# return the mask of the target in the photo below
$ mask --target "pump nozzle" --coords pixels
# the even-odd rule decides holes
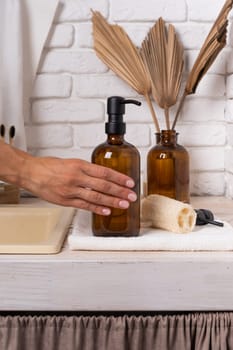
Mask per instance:
[[[128,100],[124,100],[124,101],[120,103],[127,104],[134,104],[140,106],[141,104],[141,102],[136,100],[130,99],[126,99]]]
[[[113,97],[109,97],[107,101],[107,113],[110,115],[123,115],[125,112],[125,104],[134,104],[139,106],[142,104],[139,101],[131,99],[126,99],[122,97],[118,96],[111,96]]]

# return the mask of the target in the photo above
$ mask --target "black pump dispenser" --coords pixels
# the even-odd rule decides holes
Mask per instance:
[[[109,122],[105,123],[105,130],[106,134],[110,134],[121,135],[125,134],[125,130],[126,130],[125,124],[123,120],[123,114],[125,114],[125,104],[134,104],[140,106],[141,102],[131,99],[124,99],[123,97],[117,96],[108,97],[107,104],[108,121]]]

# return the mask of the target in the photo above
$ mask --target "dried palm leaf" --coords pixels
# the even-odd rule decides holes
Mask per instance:
[[[93,34],[94,40],[94,48],[98,57],[113,71],[122,79],[128,83],[135,91],[144,96],[149,106],[157,132],[160,132],[158,121],[150,99],[151,85],[150,77],[141,57],[137,49],[125,31],[118,25],[110,25],[98,11],[92,11]]]
[[[167,129],[170,129],[169,112],[169,108],[175,104],[176,104],[181,83],[184,63],[183,56],[184,50],[176,35],[175,29],[173,25],[169,25],[167,30],[164,20],[161,17],[152,28],[151,28],[147,36],[142,43],[141,54],[144,61],[150,74],[152,82],[152,94],[154,99],[160,107],[164,109]]]
[[[233,5],[233,0],[226,0],[224,5],[221,10],[208,35],[203,45],[197,58],[189,75],[186,83],[185,90],[181,99],[172,128],[174,129],[181,109],[183,105],[186,96],[195,93],[198,85],[202,78],[215,60],[219,53],[223,48],[226,44],[227,28],[228,22],[227,17]]]

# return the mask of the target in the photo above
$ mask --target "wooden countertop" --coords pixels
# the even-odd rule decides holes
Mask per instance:
[[[199,310],[214,311],[233,310],[232,292],[233,288],[233,252],[88,252],[70,251],[65,243],[61,253],[54,255],[0,255],[0,310],[49,311],[186,311]],[[195,208],[206,208],[212,210],[216,216],[233,224],[233,201],[222,197],[192,197],[192,203]]]

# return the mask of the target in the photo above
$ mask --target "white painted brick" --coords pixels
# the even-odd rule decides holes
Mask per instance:
[[[231,99],[232,100],[227,100],[226,105],[225,117],[226,121],[231,122],[233,122],[233,100]]]
[[[97,123],[99,124],[81,125],[75,126],[73,127],[74,133],[74,145],[77,147],[90,147],[94,148],[105,141],[107,137],[105,133],[105,124],[103,123]]]
[[[201,96],[220,97],[224,96],[226,91],[225,81],[225,77],[220,75],[208,74],[207,73],[200,82],[196,91],[196,95]]]
[[[72,85],[72,80],[71,76],[62,74],[56,75],[44,74],[42,75],[37,75],[33,89],[31,97],[38,98],[62,97],[68,97],[71,95]]]
[[[91,122],[102,121],[104,117],[104,106],[102,102],[95,100],[77,100],[69,99],[71,100],[64,99],[66,100],[41,100],[33,102],[32,111],[32,117],[33,121],[37,123],[60,122],[72,122],[76,123],[81,122]]]
[[[105,123],[101,123],[97,124],[85,125],[74,126],[74,142],[75,146],[82,147],[95,147],[101,143],[105,142],[107,136],[105,133]],[[126,132],[125,137],[126,141],[133,144],[138,147],[142,147],[150,145],[150,133],[148,125],[143,125],[131,124],[126,126]]]
[[[203,98],[199,98],[195,96],[191,97],[187,97],[185,102],[179,119],[177,123],[182,122],[190,121],[200,123],[198,122],[217,121],[224,121],[225,107],[225,100],[211,99]]]
[[[223,76],[226,72],[227,66],[227,62],[229,58],[229,52],[230,51],[225,48],[219,54],[209,69],[207,73],[218,74],[223,74]],[[186,58],[185,69],[186,72],[190,72],[197,57],[199,53],[199,50],[187,50],[185,53]],[[204,39],[203,42],[204,44]]]
[[[222,0],[187,0],[188,8],[189,20],[200,22],[205,21],[214,21],[217,17],[224,3]]]
[[[228,123],[227,126],[226,130],[227,132],[227,141],[228,145],[232,146],[233,148],[233,124]]]
[[[72,129],[70,126],[62,125],[46,125],[44,126],[27,126],[26,128],[27,144],[29,148],[43,148],[64,147],[72,147]]]
[[[62,158],[69,158],[76,159],[76,158],[85,160],[89,161],[91,160],[91,156],[93,149],[91,148],[81,148],[83,149],[77,148],[50,148],[48,149],[37,149],[34,153],[34,155],[42,157],[52,156]]]
[[[131,104],[127,105],[126,108],[125,120],[129,123],[145,123],[145,122],[149,123],[153,123],[153,121],[151,113],[147,103],[145,99],[140,97],[141,98],[135,98],[142,103],[139,107]],[[155,112],[160,123],[161,125],[164,118],[164,114],[162,109],[157,106],[153,101],[152,99],[152,103],[154,107]]]
[[[148,125],[144,124],[145,125],[139,124],[141,125],[133,124],[130,124],[126,125],[126,133],[125,137],[127,141],[131,143],[137,147],[145,147],[150,145],[151,144],[150,133],[150,129]]]
[[[186,18],[186,4],[184,0],[176,0],[178,1],[170,0],[162,0],[164,1],[156,0],[150,0],[138,1],[135,5],[135,0],[110,0],[110,16],[112,20],[124,21],[149,20],[153,21],[158,18],[162,16],[165,20],[172,21],[184,21]]]
[[[155,23],[150,24],[144,23],[121,23],[120,25],[124,28],[126,32],[129,36],[135,45],[139,47],[141,46],[142,42],[146,36],[149,31],[149,30],[153,25]]]
[[[232,74],[233,72],[233,51],[231,50],[232,51],[228,54],[227,61],[227,73]]]
[[[229,21],[227,33],[228,34],[227,37],[227,45],[230,45],[228,46],[233,47],[233,24],[232,20],[230,21]]]
[[[90,23],[78,23],[75,27],[76,32],[75,41],[74,47],[87,48],[92,48],[93,46],[92,28],[92,24]]]
[[[71,47],[74,41],[74,28],[72,25],[68,24],[62,24],[58,25],[54,25],[51,29],[47,40],[45,46],[47,48],[66,48]]]
[[[209,172],[205,172],[197,173],[195,172],[190,174],[190,192],[192,195],[196,195],[201,196],[210,195],[221,196],[225,194],[225,183],[224,172],[213,172],[207,173]]]
[[[229,98],[233,98],[233,73],[231,76],[230,74],[227,78],[226,89],[227,97]]]
[[[226,171],[227,171],[233,174],[233,148],[231,147],[227,147],[227,149],[225,151],[225,163]]]
[[[210,29],[210,24],[206,24],[186,23],[179,23],[174,25],[179,38],[185,49],[198,49],[202,46],[204,41],[208,34]]]
[[[77,96],[82,97],[90,97],[105,98],[114,95],[122,96],[127,97],[136,97],[138,96],[136,92],[126,84],[126,83],[116,76],[111,74],[107,74],[99,75],[101,74],[89,75],[80,75],[75,76],[74,80],[75,84],[75,89]]]
[[[188,150],[190,157],[190,167],[191,171],[224,171],[225,167],[224,158],[224,148],[222,147],[210,147],[208,148],[189,148]]]
[[[179,134],[178,139],[178,143],[182,145],[191,147],[196,146],[221,146],[225,145],[226,141],[226,132],[224,124],[215,124],[209,123],[208,125],[198,124],[190,124],[182,125],[178,124],[176,129]]]
[[[39,73],[61,73],[65,72],[78,73],[102,73],[107,71],[107,68],[96,55],[94,51],[74,51],[70,50],[64,51],[59,50],[55,51],[49,51],[44,57],[42,61],[42,65],[40,68]]]
[[[229,198],[233,198],[233,174],[229,173],[226,173],[226,185],[227,183],[226,190],[226,196]]]
[[[58,22],[62,22],[81,21],[90,19],[91,17],[91,9],[97,10],[101,12],[104,16],[108,16],[108,0],[60,0],[59,3],[60,7],[59,5]]]

